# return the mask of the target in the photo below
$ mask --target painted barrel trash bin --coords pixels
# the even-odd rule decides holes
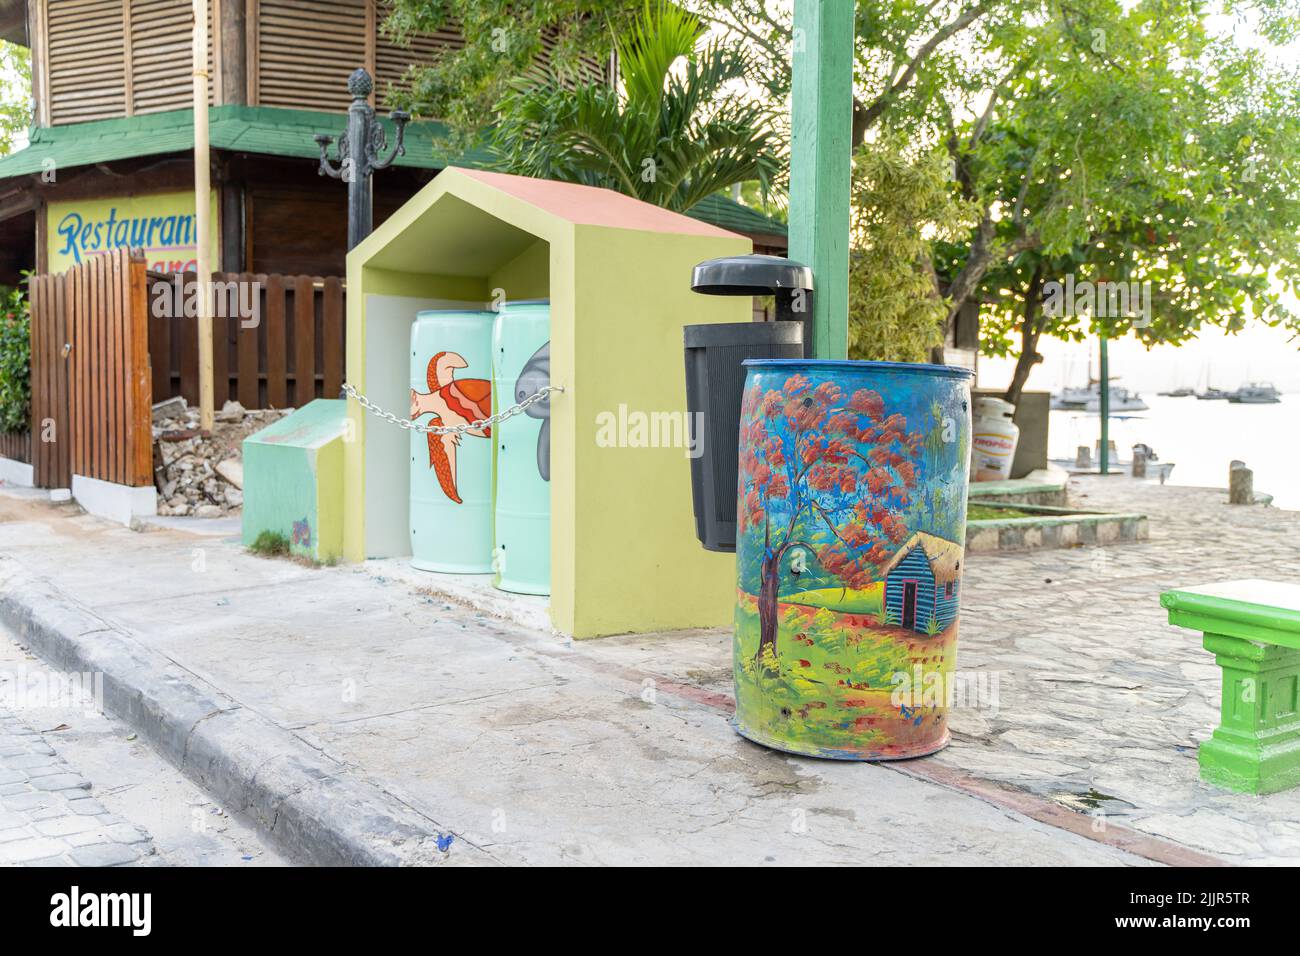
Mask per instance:
[[[492,569],[492,470],[493,448],[491,427],[481,427],[451,436],[412,431],[410,445],[410,540],[414,568],[449,573],[490,573]],[[491,416],[491,341],[493,314],[489,312],[428,310],[419,312],[411,330],[410,362],[411,418],[419,423],[448,426],[465,425]]]
[[[496,587],[514,593],[546,595],[550,592],[550,396],[496,425],[496,488],[494,521]],[[550,309],[548,300],[505,302],[497,315],[493,330],[494,387],[498,412],[525,399],[549,383]]]
[[[848,361],[749,359],[740,420],[737,546],[737,598],[734,635],[735,727],[744,737],[779,750],[820,757],[863,760],[899,759],[933,753],[948,742],[947,720],[955,661],[970,455],[970,370],[944,366]]]

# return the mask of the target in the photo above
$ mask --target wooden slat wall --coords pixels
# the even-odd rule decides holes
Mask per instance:
[[[140,114],[187,108],[192,105],[191,46],[193,21],[191,0],[124,0],[129,4],[130,42],[128,53],[131,64],[131,108],[133,113]],[[215,52],[220,46],[213,19],[213,3],[208,1],[208,30],[209,102],[215,103]]]
[[[300,407],[316,398],[337,398],[344,378],[345,300],[342,279],[334,277],[217,273],[213,282],[258,284],[257,325],[245,328],[236,309],[218,306],[213,322],[214,380],[215,405],[218,410],[227,400],[235,400],[248,409]],[[152,398],[155,403],[180,394],[192,405],[198,403],[197,324],[193,318],[172,319],[152,317],[149,322],[149,349],[154,369]],[[151,303],[157,294],[176,302],[176,276],[149,273]],[[192,294],[194,275],[184,276],[186,295]],[[173,308],[171,315],[183,314]]]
[[[44,0],[43,29],[42,83],[48,74],[49,120],[56,125],[186,108],[191,105],[191,0]],[[405,47],[392,43],[381,31],[385,12],[379,0],[208,0],[209,46],[209,101],[216,104],[221,66],[216,18],[219,2],[249,3],[247,33],[250,104],[343,112],[349,104],[345,81],[356,67],[365,66],[375,78],[375,105],[384,112],[391,108],[386,95],[389,86],[400,89],[411,64],[433,60],[439,50],[464,46],[458,25],[453,23],[434,34],[413,36]],[[586,65],[593,80],[602,76],[606,64],[594,61]],[[532,75],[543,79],[548,58],[544,52]]]
[[[260,105],[338,111],[345,111],[350,103],[345,82],[352,71],[367,63],[367,0],[257,0],[257,101]]]
[[[49,94],[51,123],[55,125],[126,116],[124,26],[123,0],[47,0],[47,11]]]
[[[69,487],[73,474],[134,486],[152,484],[148,311],[145,296],[145,260],[122,249],[102,256],[94,256],[63,274],[35,276],[30,285],[32,321],[32,426],[37,439],[32,448],[37,487]]]

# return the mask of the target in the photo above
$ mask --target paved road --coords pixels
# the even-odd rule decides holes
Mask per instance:
[[[1150,865],[1154,859],[1071,828],[1038,808],[1016,808],[992,793],[917,777],[905,768],[797,759],[761,748],[738,737],[729,726],[730,637],[721,631],[569,642],[415,593],[381,566],[316,568],[249,555],[234,542],[204,540],[172,531],[138,533],[31,501],[1,497],[0,552],[169,662],[173,671],[219,688],[239,705],[232,715],[273,722],[295,738],[299,754],[315,750],[334,779],[380,791],[455,837],[435,862],[558,864],[1002,864]],[[1053,804],[1060,817],[1089,820]]]
[[[0,866],[277,865],[285,863],[275,851],[265,846],[254,830],[230,816],[135,737],[129,727],[95,710],[93,676],[59,675],[24,651],[8,634],[0,630]]]

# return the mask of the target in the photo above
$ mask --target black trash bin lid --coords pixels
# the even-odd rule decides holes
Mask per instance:
[[[813,274],[810,267],[783,257],[757,254],[717,258],[704,261],[693,267],[692,290],[703,294],[732,296],[774,294],[781,290],[813,290]]]

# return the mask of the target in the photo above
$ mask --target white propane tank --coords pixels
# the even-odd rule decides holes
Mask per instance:
[[[972,432],[972,469],[971,480],[977,482],[1009,479],[1019,435],[1019,429],[1012,420],[1016,407],[1002,399],[986,397],[975,400],[975,413]]]

